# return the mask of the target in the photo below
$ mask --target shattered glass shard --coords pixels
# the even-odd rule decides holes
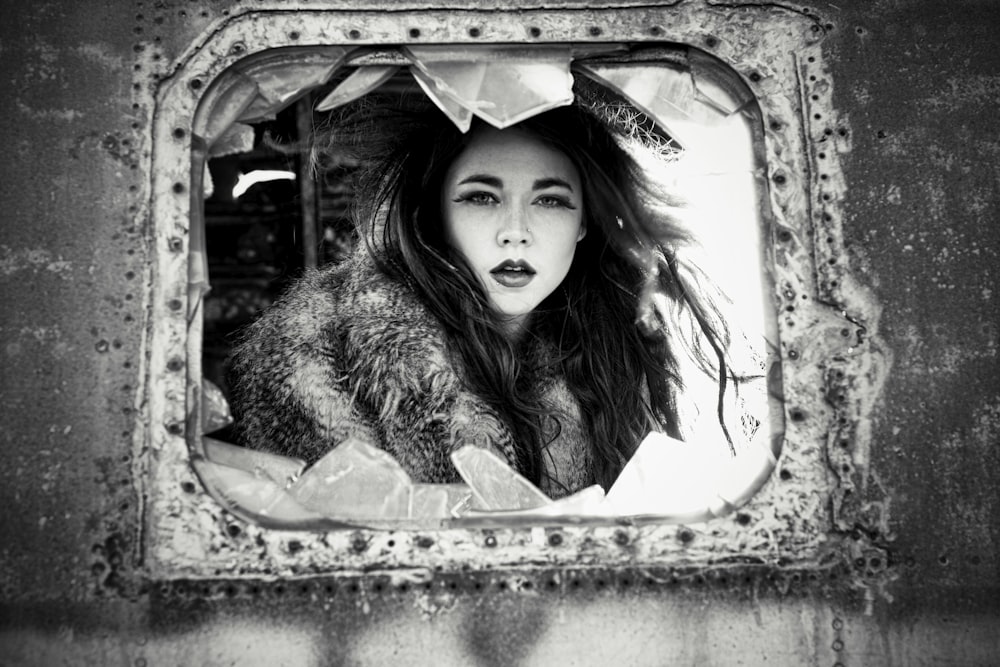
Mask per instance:
[[[234,123],[231,127],[216,138],[209,146],[208,156],[217,157],[248,152],[252,151],[254,143],[254,127],[240,123]]]
[[[438,88],[434,81],[416,68],[411,68],[411,74],[426,94],[438,107],[458,128],[463,133],[467,132],[471,126],[472,112],[446,93]]]
[[[622,64],[587,64],[576,66],[593,79],[615,90],[660,124],[667,133],[685,148],[690,148],[691,140],[688,128],[705,121],[701,106],[696,100],[695,84],[689,71],[661,66]]]
[[[717,461],[708,448],[680,441],[662,433],[652,433],[645,438],[608,492],[606,499],[617,515],[665,515],[673,517],[688,517],[694,520],[704,520],[708,518],[706,509],[715,503]]]
[[[322,112],[331,110],[355,100],[374,90],[390,79],[400,68],[394,65],[387,66],[371,66],[358,68],[352,73],[330,93],[322,99],[316,107],[316,111]]]
[[[695,49],[689,49],[688,54],[693,80],[697,89],[699,98],[704,104],[713,106],[721,115],[730,115],[756,101],[752,91],[737,77],[731,76],[727,66],[716,59]]]
[[[409,517],[413,485],[408,475],[391,455],[357,438],[351,438],[334,448],[303,474],[288,490],[290,495],[304,507],[331,517],[359,520],[405,519]]]
[[[458,517],[471,502],[471,490],[466,484],[414,484],[410,512],[410,519],[439,519]]]
[[[284,487],[299,476],[307,464],[300,459],[247,448],[202,435],[202,444],[204,456],[213,463],[243,470],[260,478],[266,478]]]
[[[231,130],[234,124],[244,113],[258,95],[258,84],[250,77],[241,73],[234,73],[230,84],[220,90],[210,90],[201,104],[212,109],[211,114],[198,114],[193,129],[194,134],[203,138],[208,147],[212,148],[224,134]],[[217,96],[214,100],[209,96]]]
[[[228,509],[237,516],[255,515],[283,521],[296,522],[322,519],[321,515],[304,507],[291,497],[282,485],[267,477],[239,468],[214,462],[200,458],[192,458],[191,463],[199,477],[216,498]]]
[[[502,129],[547,110],[573,103],[572,76],[569,69],[572,53],[568,47],[548,47],[528,49],[521,47],[495,47],[473,51],[446,47],[411,47],[406,48],[406,53],[414,63],[411,71],[434,101],[442,107],[457,104],[498,128]]]
[[[548,497],[494,453],[479,447],[468,445],[452,453],[451,457],[454,464],[463,478],[469,485],[476,502],[476,510],[514,510],[535,508],[552,503]]]
[[[327,47],[323,49],[305,48],[274,49],[262,58],[250,58],[246,64],[241,63],[243,73],[255,81],[258,87],[258,94],[237,120],[248,123],[271,119],[280,111],[314,88],[327,82],[349,53],[349,49],[338,47]]]

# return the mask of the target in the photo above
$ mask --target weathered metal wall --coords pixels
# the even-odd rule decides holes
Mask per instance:
[[[241,6],[233,2],[4,3],[0,40],[4,165],[0,254],[3,348],[0,492],[0,664],[520,664],[993,664],[1000,659],[1000,368],[997,358],[1000,144],[994,105],[1000,90],[1000,59],[994,33],[1000,7],[991,2],[847,1],[809,5],[825,33],[822,49],[844,144],[843,243],[852,277],[872,290],[880,357],[892,362],[886,378],[849,377],[847,389],[871,398],[870,467],[857,494],[856,525],[837,527],[885,550],[889,562],[864,562],[823,569],[675,568],[528,567],[411,578],[407,573],[275,580],[156,581],[148,577],[141,549],[143,450],[135,448],[135,415],[142,412],[150,286],[144,282],[153,249],[143,205],[148,201],[152,73]],[[858,569],[874,574],[866,590],[851,589]]]

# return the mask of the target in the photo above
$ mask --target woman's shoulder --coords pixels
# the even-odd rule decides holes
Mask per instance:
[[[235,355],[236,359],[272,360],[299,363],[306,359],[351,368],[356,375],[374,381],[385,382],[388,376],[435,373],[449,366],[445,349],[443,327],[405,283],[384,273],[372,259],[359,255],[342,263],[307,272],[245,332]]]
[[[288,339],[294,343],[304,344],[319,337],[328,337],[332,332],[376,328],[406,318],[417,320],[428,317],[416,302],[416,297],[408,286],[382,272],[373,260],[360,254],[346,261],[307,271],[289,287],[283,295],[250,327],[248,334],[266,333]]]

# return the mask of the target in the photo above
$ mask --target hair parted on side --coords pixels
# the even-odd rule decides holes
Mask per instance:
[[[722,410],[727,383],[736,381],[727,358],[730,335],[712,282],[695,266],[686,265],[676,251],[693,240],[681,220],[682,200],[651,179],[629,150],[651,150],[662,158],[669,141],[656,133],[654,124],[636,120],[638,112],[610,92],[577,76],[575,103],[534,116],[517,125],[567,156],[579,172],[583,193],[583,219],[587,230],[563,284],[539,305],[519,349],[509,339],[470,266],[445,240],[440,198],[446,172],[475,132],[479,119],[465,135],[419,91],[392,97],[369,95],[343,110],[317,131],[313,148],[321,163],[348,156],[362,165],[356,185],[356,225],[366,248],[383,272],[410,286],[446,329],[448,347],[466,373],[469,386],[507,420],[516,442],[517,460],[510,463],[536,485],[543,475],[546,440],[542,423],[547,416],[531,380],[544,373],[561,373],[579,404],[591,442],[592,481],[608,489],[643,437],[653,429],[680,437],[675,396],[682,388],[677,355],[687,354],[718,379],[718,419],[728,437]]]

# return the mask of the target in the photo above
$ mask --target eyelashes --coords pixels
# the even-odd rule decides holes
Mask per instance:
[[[499,199],[491,193],[485,192],[470,192],[451,199],[455,203],[469,203],[474,205],[483,206],[499,203]]]
[[[576,206],[568,199],[564,197],[556,195],[544,195],[536,200],[537,203],[547,208],[565,208],[571,210],[575,210]]]
[[[479,191],[462,194],[451,199],[453,203],[467,203],[478,206],[485,206],[496,205],[500,203],[499,198],[492,193],[483,191]],[[574,210],[577,208],[570,199],[559,195],[542,195],[532,202],[544,208],[563,208],[569,210]]]

